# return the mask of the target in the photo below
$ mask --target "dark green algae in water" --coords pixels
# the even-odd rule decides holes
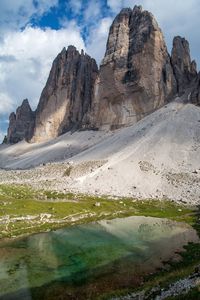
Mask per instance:
[[[134,216],[130,217],[75,226],[46,233],[37,234],[27,237],[0,243],[0,299],[38,299],[96,299],[100,295],[119,289],[123,289],[138,286],[141,282],[144,275],[156,271],[156,269],[162,267],[162,262],[172,259],[177,256],[176,252],[181,250],[183,246],[190,242],[198,242],[198,236],[195,230],[187,224],[171,221],[167,219]]]

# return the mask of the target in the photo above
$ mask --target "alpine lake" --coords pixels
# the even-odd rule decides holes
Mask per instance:
[[[158,279],[163,284],[180,275],[179,270],[183,276],[190,272],[200,259],[198,230],[195,230],[197,209],[193,209],[179,206],[175,203],[158,201],[139,201],[128,199],[113,200],[114,204],[118,203],[119,207],[123,206],[123,210],[117,207],[109,213],[109,206],[104,207],[104,203],[112,200],[104,199],[98,199],[100,205],[95,205],[96,198],[87,198],[90,208],[94,210],[84,223],[84,218],[75,221],[61,224],[53,228],[49,222],[49,230],[45,233],[43,227],[30,232],[20,232],[19,236],[3,236],[0,240],[0,300],[17,299],[48,299],[109,299],[114,295],[122,294],[127,291],[153,285]],[[13,225],[7,224],[3,232],[12,232]],[[46,205],[59,203],[46,199]],[[64,210],[70,203],[62,201]],[[85,200],[80,197],[78,204]],[[9,203],[16,200],[10,198]],[[33,199],[29,201],[43,201]],[[102,206],[104,211],[104,216],[102,212]],[[19,199],[20,202],[26,199]]]

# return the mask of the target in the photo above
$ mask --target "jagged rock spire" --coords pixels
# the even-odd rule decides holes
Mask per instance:
[[[57,137],[59,135],[69,130],[74,130],[83,126],[83,118],[90,108],[93,97],[94,84],[98,74],[98,68],[95,60],[83,52],[79,53],[75,47],[70,45],[67,50],[64,48],[54,61],[45,87],[42,92],[36,112],[36,118],[34,134],[33,133],[32,141],[42,141]]]
[[[132,124],[161,106],[173,96],[176,92],[176,82],[163,35],[153,15],[139,6],[136,6],[132,9],[124,9],[117,15],[112,24],[109,33],[105,55],[100,68],[100,76],[98,88],[98,100],[95,101],[96,115],[96,127],[116,128]]]
[[[195,60],[191,61],[189,44],[187,40],[186,39],[179,36],[175,36],[173,40],[173,46],[172,50],[171,59],[175,75],[177,81],[178,89],[179,94],[181,94],[191,85],[191,81],[192,81],[196,78],[197,74],[196,68],[196,64]]]
[[[17,108],[16,113],[11,113],[9,119],[9,126],[7,134],[7,142],[10,143],[16,143],[23,140],[29,140],[32,135],[34,126],[35,116],[35,115],[30,106],[28,99],[24,99],[22,103],[22,105]]]

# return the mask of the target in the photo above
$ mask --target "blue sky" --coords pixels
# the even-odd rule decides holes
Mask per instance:
[[[200,24],[200,0],[142,0],[138,1],[132,0],[0,0],[0,141],[7,130],[9,112],[16,110],[24,98],[28,98],[34,110],[38,102],[41,91],[44,86],[54,58],[63,48],[71,44],[75,45],[79,50],[83,49],[100,63],[105,51],[105,47],[109,28],[114,17],[123,7],[134,7],[134,5],[142,5],[144,9],[151,11],[155,16],[165,36],[169,52],[171,51],[172,40],[175,35],[180,35],[186,37],[190,43],[192,57],[200,64],[200,36],[199,32]]]

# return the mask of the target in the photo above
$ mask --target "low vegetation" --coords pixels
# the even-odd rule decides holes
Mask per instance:
[[[68,225],[93,221],[101,219],[127,216],[134,215],[142,215],[147,216],[168,218],[181,221],[193,222],[193,211],[189,208],[180,206],[172,202],[168,201],[149,200],[141,201],[126,198],[113,200],[107,197],[98,197],[68,193],[64,194],[53,191],[36,191],[27,186],[15,185],[0,185],[0,238],[15,237],[20,235],[49,230]]]
[[[94,221],[102,219],[109,219],[117,217],[121,217],[137,215],[148,216],[172,219],[173,220],[186,222],[194,227],[200,235],[199,212],[197,208],[183,206],[171,201],[147,200],[143,201],[130,198],[122,198],[110,199],[110,197],[100,197],[69,193],[59,193],[55,191],[38,191],[34,190],[28,186],[14,185],[0,185],[0,239],[9,238],[43,231],[47,231],[66,226]],[[177,263],[166,262],[168,267],[164,270],[160,270],[156,275],[147,276],[141,289],[145,289],[147,292],[156,286],[163,288],[175,281],[185,277],[194,272],[196,266],[200,264],[200,244],[190,244],[185,247],[186,251],[181,254],[183,260]],[[107,299],[121,295],[123,295],[125,291],[119,291],[113,295],[107,295],[100,299]],[[190,292],[192,298],[197,292],[197,288]],[[125,292],[134,292],[131,290]],[[179,298],[183,300],[188,298]]]

